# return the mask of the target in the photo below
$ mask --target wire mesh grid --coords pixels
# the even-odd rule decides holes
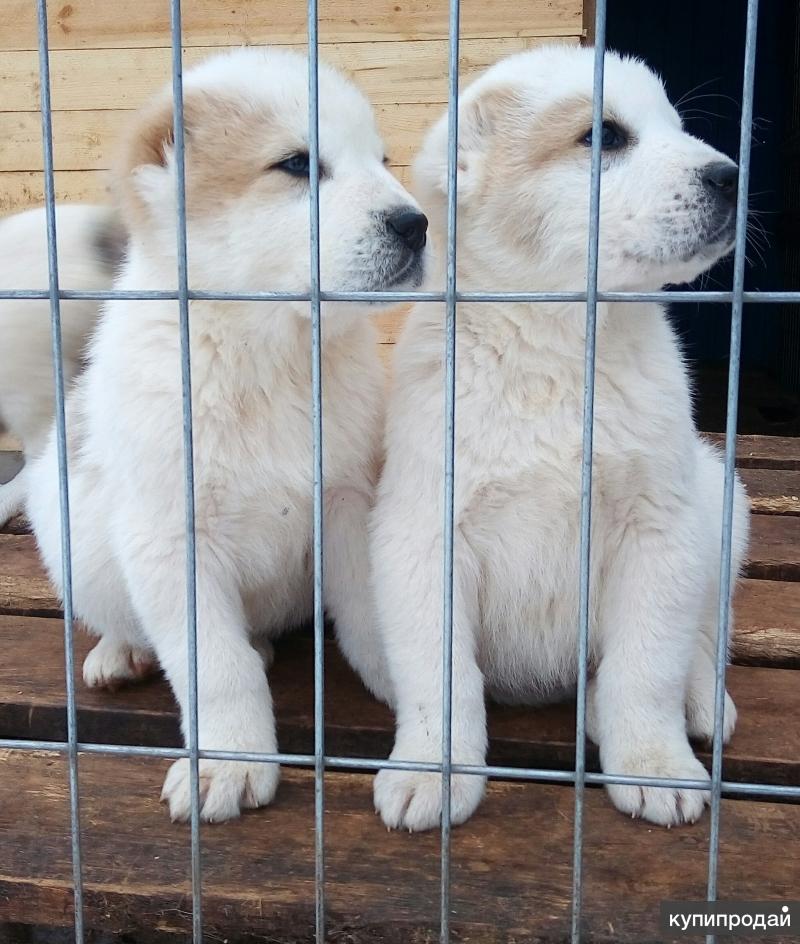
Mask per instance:
[[[56,427],[61,513],[67,722],[67,741],[0,739],[0,749],[60,752],[68,757],[75,942],[85,941],[80,830],[79,754],[189,758],[191,782],[191,866],[193,942],[203,940],[199,759],[280,763],[313,769],[315,786],[315,931],[317,944],[325,942],[324,777],[326,769],[427,771],[442,773],[441,882],[440,940],[450,941],[450,777],[457,773],[515,780],[575,784],[571,942],[581,941],[583,824],[585,785],[608,784],[706,789],[706,782],[586,771],[586,697],[589,614],[590,544],[595,345],[597,306],[602,302],[730,303],[732,315],[727,411],[710,823],[707,900],[716,900],[721,794],[800,799],[800,786],[728,781],[722,779],[722,722],[731,598],[732,515],[742,314],[744,302],[800,303],[800,292],[744,292],[745,248],[758,0],[747,0],[733,286],[731,291],[599,292],[598,281],[603,85],[607,0],[596,0],[588,272],[584,290],[565,292],[458,292],[456,272],[457,172],[460,0],[449,0],[446,288],[444,292],[324,292],[320,283],[319,226],[318,0],[308,0],[308,82],[310,182],[310,292],[192,292],[188,283],[185,204],[181,0],[170,0],[178,251],[178,291],[64,291],[59,288],[56,230],[47,15],[47,0],[36,0],[37,12],[49,280],[48,289],[0,290],[0,298],[50,299],[56,390]],[[572,771],[452,763],[451,752],[453,601],[455,371],[457,303],[494,301],[577,302],[586,304],[584,419],[582,450],[577,712],[575,762]],[[322,499],[321,306],[324,301],[444,302],[446,310],[444,468],[443,712],[442,757],[439,763],[325,755],[324,733],[323,588]],[[314,705],[315,739],[313,754],[253,753],[198,748],[197,631],[189,302],[193,300],[308,301],[312,313],[314,645]],[[61,349],[60,300],[77,298],[102,300],[116,298],[177,300],[179,308],[183,410],[189,693],[186,748],[163,748],[80,742],[78,738],[74,670],[72,587],[67,453]]]

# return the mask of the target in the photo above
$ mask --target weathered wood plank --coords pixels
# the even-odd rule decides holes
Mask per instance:
[[[110,166],[117,142],[130,119],[128,111],[104,110],[57,112],[53,112],[54,155],[55,169],[61,171],[103,170]],[[377,118],[391,162],[395,165],[407,166],[415,154],[424,132],[442,112],[442,104],[409,104],[399,103],[376,106]],[[0,112],[0,138],[4,145],[0,152],[0,171],[42,171],[41,120],[39,112]]]
[[[0,612],[36,612],[57,614],[60,610],[60,602],[57,598],[38,557],[33,537],[29,534],[0,534]]]
[[[0,530],[0,611],[59,611],[58,601],[47,583],[44,571],[39,561],[33,537],[28,534],[10,534]],[[742,593],[750,593],[748,587],[754,583],[764,581],[800,581],[800,519],[787,516],[753,515],[751,541],[745,573],[747,577],[760,579],[743,581]],[[782,591],[786,599],[793,598],[800,589]],[[764,612],[772,620],[776,614],[773,606]],[[763,595],[767,604],[773,588],[767,588]],[[786,626],[790,636],[794,636],[794,628]],[[13,530],[23,530],[14,524]],[[779,620],[780,625],[785,625],[784,620]]]
[[[52,107],[55,111],[122,110],[138,108],[147,97],[169,83],[171,74],[171,50],[167,47],[158,48],[55,50],[51,53],[50,66]],[[447,99],[448,43],[443,41],[326,43],[320,46],[320,59],[344,70],[352,77],[374,104],[415,103],[445,103]],[[37,51],[0,51],[0,81],[3,87],[2,111],[17,112],[36,111],[39,107],[39,68]],[[460,44],[459,80],[465,83],[504,56],[552,41],[535,37],[511,37],[499,39],[463,40]],[[214,47],[189,46],[185,49],[183,61],[187,68],[220,50]],[[578,35],[564,38],[565,42],[578,43]],[[305,51],[304,44],[284,47]]]
[[[800,581],[800,518],[791,516],[753,515],[751,519],[750,543],[747,556],[749,560],[745,568],[746,576],[777,581]]]
[[[0,215],[6,215],[44,204],[44,179],[41,171],[0,171]],[[62,171],[55,172],[55,194],[57,202],[66,203],[86,203],[107,202],[109,197],[108,178],[106,170]]]
[[[738,468],[754,468],[800,470],[800,438],[754,435],[739,435],[737,439],[736,462]],[[704,437],[724,449],[725,435],[716,433],[704,433]]]
[[[732,657],[735,662],[744,665],[770,665],[788,668],[800,668],[800,583],[769,580],[744,579],[739,582],[734,604],[735,630],[732,646]]]
[[[800,471],[756,468],[741,468],[738,473],[746,488],[752,512],[762,514],[800,515]]]
[[[727,779],[777,783],[800,782],[800,673],[778,669],[732,666],[727,681],[740,713],[737,731],[725,753],[724,774]],[[0,665],[0,736],[61,741],[66,736],[63,633],[61,620],[0,616],[0,635],[4,652]],[[181,744],[177,710],[167,684],[160,679],[112,692],[85,689],[79,674],[83,659],[93,643],[85,633],[76,635],[76,686],[80,740],[87,742],[128,743],[170,747]],[[569,769],[574,761],[575,716],[572,703],[538,708],[495,706],[490,707],[490,762],[502,765]],[[329,755],[383,757],[391,750],[394,729],[390,711],[370,698],[331,640],[326,646],[326,749]],[[312,753],[314,740],[313,687],[313,641],[303,632],[279,641],[270,679],[277,714],[281,749],[291,753]],[[589,768],[599,769],[596,749],[590,747]],[[700,757],[710,765],[708,745],[698,745]]]
[[[456,938],[486,944],[563,941],[569,927],[573,798],[571,789],[545,785],[493,783],[478,814],[452,834],[452,919]],[[158,787],[167,765],[146,760],[84,756],[80,761],[86,923],[107,932],[157,928],[186,934],[191,920],[187,827],[171,825],[158,801]],[[439,912],[439,835],[387,833],[373,813],[370,776],[332,772],[326,776],[326,900],[330,940],[416,944],[436,940]],[[313,779],[310,772],[285,770],[276,803],[234,822],[202,829],[205,933],[212,939],[242,931],[291,944],[311,940],[313,925]],[[584,941],[622,944],[665,941],[657,930],[658,903],[664,899],[692,900],[704,897],[707,863],[708,816],[694,826],[665,831],[616,813],[601,790],[590,790],[586,796]],[[0,919],[20,921],[71,921],[72,896],[67,779],[63,757],[7,752],[0,759],[0,821],[4,853],[0,871]],[[796,850],[800,806],[724,800],[719,896],[726,899],[790,898],[800,882],[800,858]]]
[[[170,45],[169,8],[160,0],[142,0],[126,7],[123,17],[117,5],[98,0],[75,0],[49,4],[49,38],[51,50],[118,47],[164,47]],[[291,0],[241,0],[226,4],[213,0],[188,0],[183,6],[183,39],[186,46],[231,45],[274,43],[305,43],[307,34],[307,13],[305,5]],[[376,0],[368,5],[358,0],[323,0],[319,6],[319,31],[322,42],[368,42],[386,40],[446,40],[448,33],[448,0]],[[461,13],[461,35],[463,39],[540,36],[575,36],[583,33],[581,0],[528,0],[523,5],[514,0],[487,0],[465,3]],[[4,0],[0,48],[8,50],[36,50],[36,9],[26,0]]]
[[[107,203],[109,199],[109,182],[107,170],[95,170],[72,171],[66,170],[56,171],[54,177],[56,201],[66,203]],[[42,171],[0,171],[0,216],[13,213],[44,204],[44,181]],[[411,188],[411,167],[390,164],[389,168],[405,187]]]

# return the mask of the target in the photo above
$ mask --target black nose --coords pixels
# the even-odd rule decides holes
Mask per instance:
[[[708,165],[701,172],[702,181],[708,191],[714,196],[726,202],[731,206],[735,206],[737,201],[738,173],[738,166],[725,162],[716,162]]]
[[[389,229],[398,235],[411,250],[417,252],[425,246],[428,223],[427,217],[419,211],[409,208],[403,208],[391,212],[387,215],[386,222]]]

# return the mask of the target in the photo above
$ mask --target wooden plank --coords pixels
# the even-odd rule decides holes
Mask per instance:
[[[800,438],[754,435],[739,435],[737,439],[736,462],[738,468],[760,468],[794,470],[800,470]],[[705,438],[724,449],[725,434],[711,433],[703,433]]]
[[[749,577],[773,580],[800,581],[800,519],[794,516],[753,515],[751,519],[750,543],[745,571]]]
[[[48,5],[50,49],[125,47],[165,47],[170,45],[169,8],[162,0],[142,0],[126,7],[122,17],[117,5],[100,0],[64,0]],[[230,46],[265,43],[305,43],[307,34],[307,13],[305,5],[291,0],[241,0],[226,4],[213,0],[189,0],[183,8],[183,39],[187,46]],[[319,31],[322,42],[368,42],[386,40],[446,40],[448,33],[448,0],[376,0],[368,5],[358,0],[324,0],[319,6]],[[523,5],[514,0],[489,0],[465,3],[461,13],[461,35],[463,39],[512,37],[582,35],[582,0],[528,0]],[[36,10],[27,0],[4,0],[0,48],[7,50],[36,50]]]
[[[15,611],[46,609],[51,611],[58,608],[53,593],[47,591],[46,579],[38,559],[33,536],[9,534],[0,531],[0,612],[11,609]],[[800,518],[792,516],[753,515],[751,519],[751,537],[745,573],[746,577],[772,581],[800,581]]]
[[[732,647],[732,657],[735,662],[744,665],[769,665],[787,668],[800,668],[800,585],[796,582],[784,582],[769,580],[744,579],[739,582],[734,605],[735,631]]]
[[[104,109],[121,110],[138,108],[145,99],[171,80],[171,49],[161,48],[53,50],[50,65],[52,108],[56,111],[78,111]],[[320,48],[320,59],[344,70],[352,77],[374,104],[413,103],[445,103],[447,99],[448,43],[444,41],[324,43]],[[2,111],[36,111],[39,107],[39,68],[37,51],[0,51],[0,82],[3,88]],[[550,41],[535,37],[511,37],[499,39],[463,40],[460,44],[459,78],[465,83],[503,57]],[[189,67],[219,50],[212,47],[191,46],[184,49],[184,67]],[[578,36],[562,37],[565,42],[578,43]],[[305,45],[292,44],[289,48],[305,51]]]
[[[454,938],[481,944],[564,941],[569,927],[572,865],[573,792],[559,786],[492,782],[480,811],[452,835],[451,903]],[[108,932],[156,929],[186,934],[191,920],[187,826],[170,825],[158,800],[158,788],[167,764],[148,760],[84,756],[80,760],[85,914],[88,926]],[[326,902],[329,939],[390,944],[422,944],[436,939],[439,918],[440,840],[437,830],[423,834],[387,833],[373,813],[370,776],[332,772],[326,776]],[[241,932],[290,944],[312,940],[314,905],[313,777],[309,771],[285,770],[276,803],[231,823],[203,829],[203,915],[206,935],[212,940]],[[586,795],[583,940],[638,944],[655,939],[659,901],[703,899],[707,875],[708,816],[693,826],[666,831],[619,815],[599,789]],[[7,752],[0,757],[0,822],[4,851],[0,871],[0,919],[69,924],[73,898],[68,825],[68,787],[63,757]],[[719,898],[754,900],[791,898],[800,881],[800,857],[797,853],[800,806],[723,800]]]
[[[754,513],[771,514],[800,515],[800,471],[775,469],[741,468],[739,474],[746,488],[751,509]]]
[[[800,782],[800,673],[779,669],[734,666],[729,669],[728,684],[739,711],[738,729],[723,758],[725,779],[788,784]],[[61,620],[0,616],[0,635],[5,647],[0,669],[0,736],[60,741],[66,737],[63,628]],[[155,746],[175,746],[181,744],[177,710],[167,684],[159,679],[112,692],[85,689],[80,674],[82,661],[94,642],[84,632],[76,636],[76,685],[80,741]],[[574,763],[574,706],[569,703],[534,708],[491,705],[489,719],[491,764],[567,770]],[[394,727],[390,712],[371,698],[331,641],[326,644],[326,749],[329,755],[386,757],[391,749]],[[314,744],[313,683],[313,640],[305,633],[296,633],[279,642],[270,680],[277,715],[281,750],[292,753],[312,753]],[[589,769],[599,770],[596,749],[590,746]],[[698,745],[700,758],[710,766],[709,745]]]
[[[44,204],[44,179],[41,171],[0,171],[0,215],[6,215]],[[109,197],[108,178],[106,170],[66,171],[55,172],[55,190],[56,200],[63,203],[80,202],[84,203],[107,202]]]
[[[107,169],[110,165],[116,144],[130,119],[128,111],[93,110],[89,111],[53,112],[53,124],[55,169],[77,171]],[[376,114],[390,160],[395,165],[408,165],[415,154],[423,134],[442,112],[442,104],[400,104],[377,105]],[[0,171],[42,171],[41,120],[39,112],[0,112],[0,139],[4,145],[0,151]]]
[[[42,171],[0,171],[0,215],[8,214],[44,204],[44,181]],[[55,192],[57,202],[109,202],[109,183],[107,170],[69,171],[62,170],[55,173]],[[411,167],[390,165],[390,169],[403,185],[409,188],[411,183]]]
[[[4,534],[0,535],[0,612],[33,612],[59,614],[61,607],[38,556],[33,537],[29,534]]]

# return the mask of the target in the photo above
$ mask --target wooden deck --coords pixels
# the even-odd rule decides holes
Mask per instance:
[[[726,780],[799,785],[800,776],[800,440],[740,436],[737,456],[755,511],[749,563],[735,602],[737,629],[728,684],[739,709],[739,725],[724,758]],[[573,797],[571,787],[494,781],[476,817],[453,832],[452,913],[455,940],[477,944],[565,941],[569,931]],[[171,824],[157,797],[168,761],[83,755],[79,758],[87,926],[108,931],[188,933],[191,917],[188,828]],[[439,899],[439,836],[388,833],[372,811],[371,776],[337,771],[326,775],[326,876],[329,939],[334,942],[419,944],[437,939]],[[233,823],[203,829],[204,916],[208,941],[238,940],[243,934],[282,944],[313,940],[314,865],[313,778],[308,770],[285,769],[276,804]],[[586,942],[664,942],[658,928],[659,901],[705,897],[709,821],[667,831],[615,813],[601,789],[587,790],[584,921]],[[63,755],[0,751],[0,921],[66,927],[73,921],[67,773]],[[39,564],[33,539],[18,519],[0,534],[0,737],[61,740],[65,735],[63,634],[59,606]],[[800,882],[800,804],[723,799],[719,897],[742,899],[796,898]],[[166,746],[180,743],[175,705],[163,680],[112,693],[89,692],[77,681],[80,741]],[[366,694],[330,642],[326,654],[326,743],[329,754],[385,757],[393,741],[391,714]],[[569,769],[574,760],[574,709],[566,704],[538,710],[493,707],[490,712],[491,763]],[[302,632],[280,644],[271,677],[282,751],[309,752],[313,749],[312,643]],[[78,666],[91,642],[78,636]],[[0,453],[0,478],[14,459]],[[596,751],[589,749],[589,765],[596,770]]]

